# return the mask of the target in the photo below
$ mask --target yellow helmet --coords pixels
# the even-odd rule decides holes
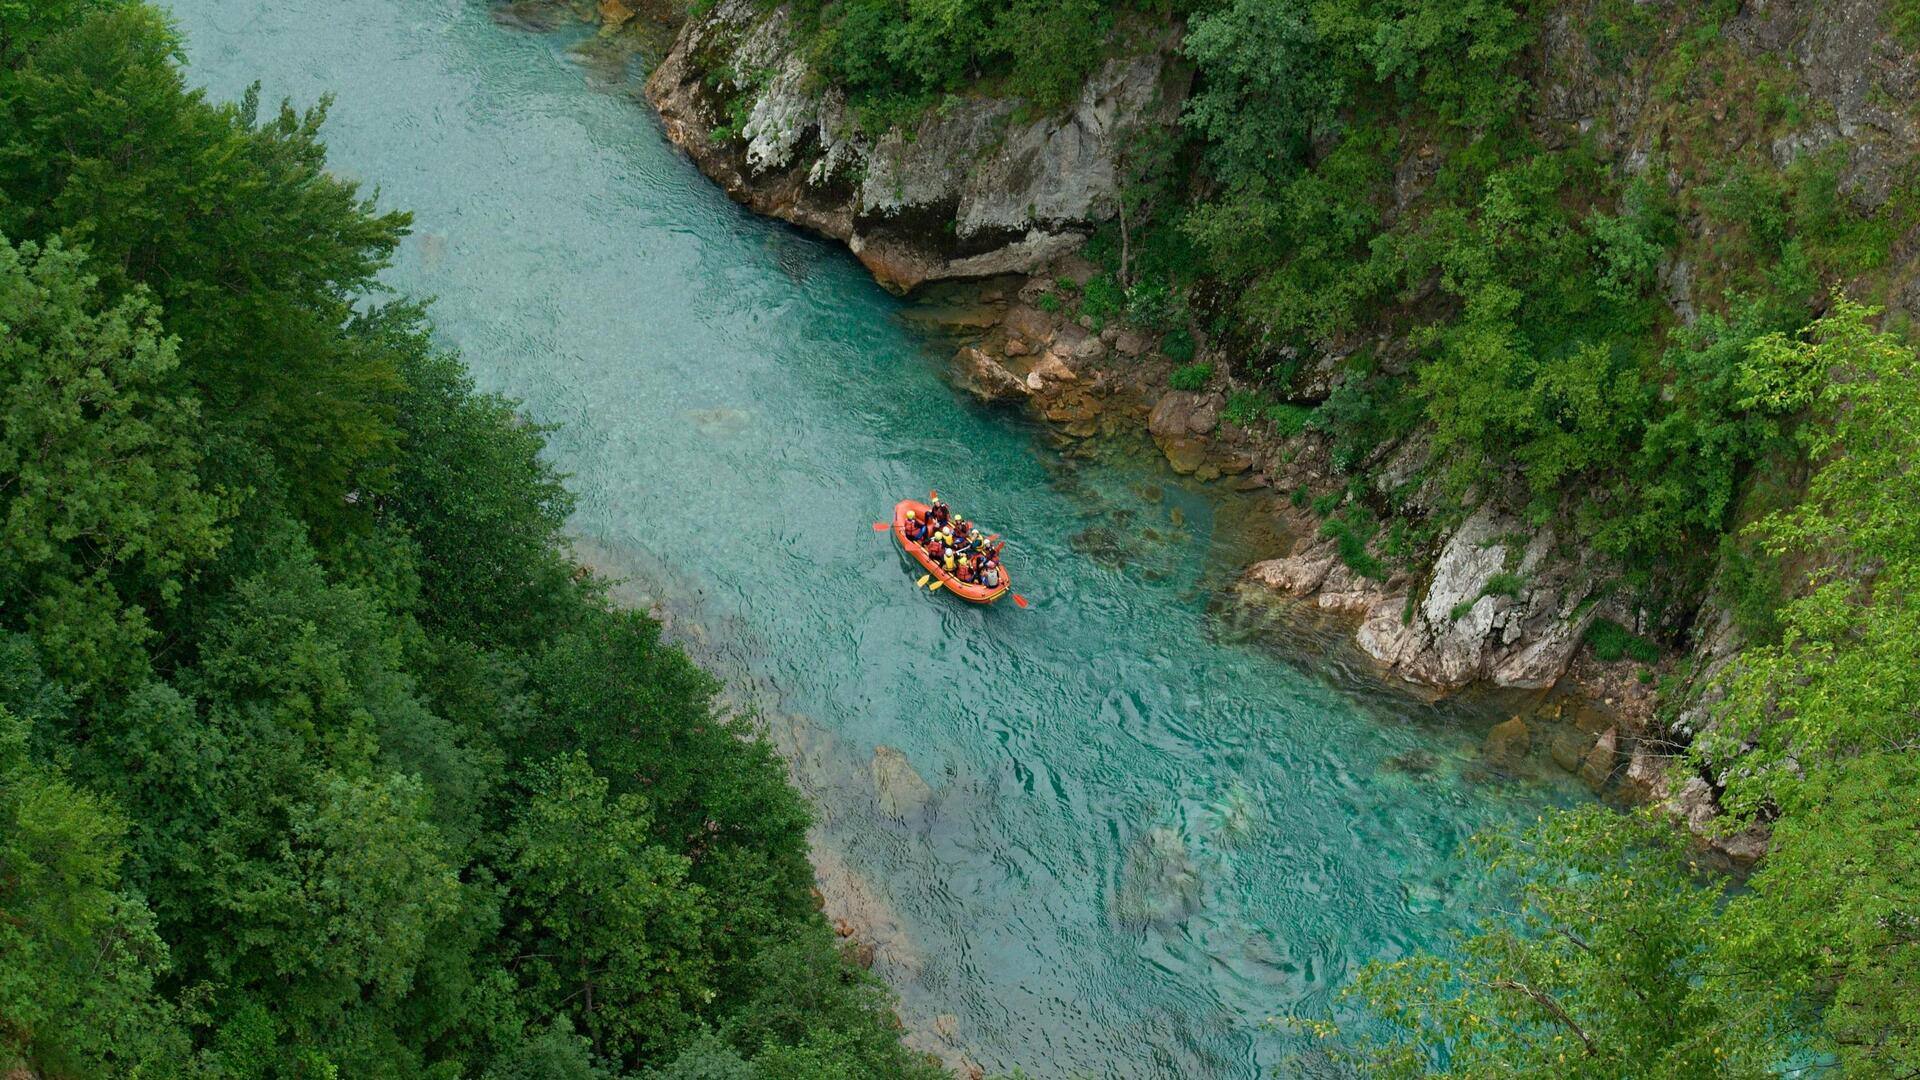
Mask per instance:
[[[917,512],[913,510],[908,510],[905,517],[909,520],[915,520],[917,517]]]

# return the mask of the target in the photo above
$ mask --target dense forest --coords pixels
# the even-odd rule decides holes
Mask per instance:
[[[1651,660],[1687,648],[1703,610],[1725,611],[1745,644],[1737,662],[1711,679],[1680,666],[1662,690],[1680,769],[1709,778],[1729,832],[1757,822],[1771,830],[1770,851],[1745,881],[1709,873],[1691,838],[1663,815],[1595,809],[1552,815],[1524,834],[1482,838],[1483,867],[1511,884],[1516,918],[1465,942],[1456,959],[1414,957],[1372,968],[1348,994],[1377,1024],[1345,1033],[1313,1020],[1334,1054],[1375,1075],[1673,1076],[1920,1076],[1920,385],[1909,319],[1920,162],[1897,135],[1917,112],[1902,70],[1920,51],[1920,8],[1909,2],[1774,12],[1800,33],[1844,17],[1856,60],[1890,71],[1865,99],[1885,124],[1839,123],[1782,46],[1744,45],[1730,29],[1742,5],[1512,0],[794,0],[809,63],[877,130],[967,94],[1016,95],[1040,112],[1065,106],[1107,57],[1172,48],[1194,76],[1179,122],[1133,141],[1118,215],[1085,248],[1103,273],[1057,289],[1090,325],[1119,318],[1163,336],[1175,388],[1197,390],[1230,375],[1229,419],[1324,445],[1344,486],[1311,498],[1352,569],[1369,577],[1430,556],[1431,531],[1490,499],[1565,537],[1645,615],[1639,634],[1598,623],[1594,650]],[[1433,466],[1396,485],[1382,480],[1381,452],[1420,431]],[[1439,513],[1406,514],[1405,499],[1445,491]],[[1337,373],[1309,393],[1305,369],[1329,357]]]
[[[560,531],[571,500],[540,454],[544,436],[502,400],[475,392],[458,359],[435,346],[420,307],[382,292],[375,277],[409,226],[325,170],[323,112],[212,103],[183,83],[176,35],[154,7],[97,0],[0,4],[0,1071],[9,1076],[850,1078],[940,1075],[902,1047],[884,990],[846,960],[812,901],[804,806],[767,748],[715,710],[713,681],[570,562]]]

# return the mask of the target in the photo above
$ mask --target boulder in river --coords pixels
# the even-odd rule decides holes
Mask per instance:
[[[1579,773],[1582,780],[1591,790],[1598,792],[1605,788],[1613,775],[1618,756],[1618,728],[1610,728],[1600,736],[1584,758]]]
[[[890,746],[876,746],[871,764],[871,772],[878,804],[883,812],[896,819],[905,820],[924,812],[932,797],[932,789],[914,768],[903,752]]]
[[[983,349],[970,345],[958,350],[952,363],[956,383],[980,401],[989,403],[1016,400],[1026,396],[1029,390],[1026,384]]]

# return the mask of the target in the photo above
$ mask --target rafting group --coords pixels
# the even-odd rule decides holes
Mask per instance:
[[[1010,578],[999,558],[1005,543],[987,535],[973,523],[953,513],[950,507],[934,493],[927,504],[907,499],[896,506],[894,530],[903,548],[925,567],[929,575],[921,580],[939,579],[934,588],[943,586],[961,598],[985,604],[998,599],[1009,588]]]

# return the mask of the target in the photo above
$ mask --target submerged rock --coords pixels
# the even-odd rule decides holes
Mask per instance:
[[[933,797],[931,788],[914,768],[903,752],[890,746],[876,746],[870,768],[878,804],[883,812],[896,819],[905,820],[923,813]]]
[[[1549,743],[1550,756],[1558,766],[1570,773],[1579,773],[1589,751],[1593,745],[1592,738],[1575,731],[1562,731],[1555,735]]]
[[[1385,767],[1393,771],[1416,777],[1423,777],[1433,774],[1439,766],[1439,759],[1431,752],[1420,749],[1412,749],[1386,759]]]
[[[1197,474],[1207,463],[1207,446],[1203,440],[1195,437],[1179,437],[1164,440],[1161,445],[1169,463],[1174,472],[1181,475]]]
[[[1226,847],[1236,847],[1249,841],[1265,821],[1264,811],[1252,791],[1242,784],[1235,784],[1211,810],[1218,828],[1216,842]]]
[[[1488,762],[1500,768],[1509,769],[1522,763],[1531,748],[1531,732],[1525,721],[1516,716],[1495,726],[1490,730],[1483,748],[1483,753]]]
[[[1202,878],[1185,841],[1173,827],[1157,826],[1147,830],[1129,848],[1125,856],[1115,902],[1116,914],[1122,922],[1132,924],[1181,921],[1198,909],[1201,902]]]

